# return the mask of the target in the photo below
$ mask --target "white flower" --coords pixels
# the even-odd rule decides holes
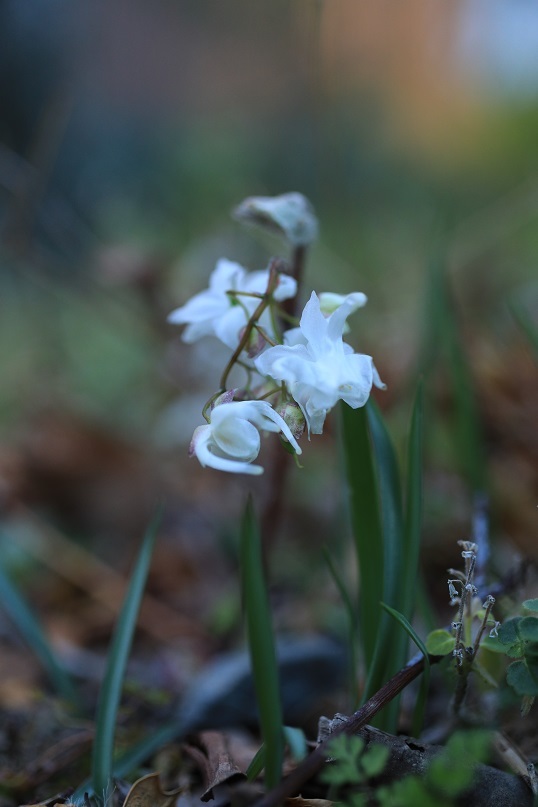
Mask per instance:
[[[264,473],[261,466],[251,464],[260,452],[260,437],[259,430],[283,433],[298,454],[302,454],[301,449],[282,417],[266,401],[233,401],[216,405],[211,413],[211,420],[209,424],[198,427],[194,432],[189,451],[190,456],[196,455],[202,466],[207,466],[224,471],[257,475]]]
[[[186,324],[182,337],[183,341],[191,343],[204,336],[210,335],[215,336],[233,350],[238,346],[241,332],[259,303],[259,298],[240,294],[234,298],[229,291],[262,294],[266,291],[269,279],[269,270],[262,270],[248,273],[240,264],[224,259],[220,259],[210,277],[208,289],[194,296],[183,306],[173,311],[168,317],[168,321],[174,324]],[[297,287],[296,281],[288,275],[280,274],[278,285],[274,293],[275,300],[280,301],[293,297],[296,293]],[[262,328],[273,336],[269,311],[266,309],[259,321]]]
[[[263,375],[269,376],[280,383],[285,382],[290,393],[304,413],[310,433],[321,434],[327,413],[341,399],[354,409],[365,405],[373,385],[384,388],[370,356],[354,353],[352,348],[341,339],[346,319],[357,306],[357,298],[355,294],[348,295],[329,317],[324,317],[320,309],[320,302],[314,291],[311,297],[304,309],[299,328],[285,334],[286,345],[272,347],[255,360],[256,369]]]
[[[234,215],[238,220],[259,225],[284,236],[295,247],[308,245],[317,239],[318,231],[318,222],[311,204],[306,197],[297,192],[292,192],[273,197],[247,197],[234,211]]]

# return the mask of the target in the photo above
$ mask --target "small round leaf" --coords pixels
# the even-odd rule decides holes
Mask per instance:
[[[426,639],[426,648],[431,655],[443,656],[451,653],[455,646],[455,638],[447,631],[442,629],[438,629],[431,632]]]
[[[508,667],[507,674],[507,681],[517,694],[523,696],[538,696],[538,681],[532,675],[524,661],[515,661]]]

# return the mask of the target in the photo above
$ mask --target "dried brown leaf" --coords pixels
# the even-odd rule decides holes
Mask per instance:
[[[182,792],[184,788],[179,788],[165,793],[162,789],[158,772],[144,776],[139,779],[133,784],[128,793],[124,803],[124,807],[172,807],[178,795]]]

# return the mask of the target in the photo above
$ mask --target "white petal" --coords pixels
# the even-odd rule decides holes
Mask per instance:
[[[322,313],[326,316],[331,314],[341,305],[347,300],[352,300],[353,306],[351,313],[366,304],[367,300],[366,295],[361,292],[355,292],[345,296],[340,294],[328,292],[323,292],[319,294],[320,306]]]
[[[239,304],[231,307],[213,323],[213,332],[219,339],[233,351],[237,348],[240,340],[241,332],[245,327],[247,323],[247,318],[244,310]]]
[[[225,417],[217,424],[214,415],[218,412],[220,407],[216,407],[213,413],[211,426],[213,438],[217,446],[225,455],[247,462],[251,462],[258,456],[260,449],[260,436],[258,430],[248,420],[231,416]]]
[[[218,470],[235,473],[243,473],[251,475],[259,475],[263,473],[263,468],[260,466],[221,457],[211,451],[212,441],[211,426],[203,426],[198,428],[195,432],[191,446],[201,465],[204,467],[208,466]]]
[[[238,263],[223,258],[218,260],[209,280],[209,288],[214,292],[225,295],[227,291],[239,288],[244,284],[244,280],[247,273],[245,269]]]
[[[321,352],[326,341],[327,326],[327,322],[320,309],[319,300],[315,292],[313,291],[310,298],[303,311],[300,322],[300,327],[309,344],[314,354]]]

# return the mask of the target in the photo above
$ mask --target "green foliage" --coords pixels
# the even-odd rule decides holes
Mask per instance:
[[[480,730],[455,732],[449,740],[445,747],[421,775],[409,775],[389,785],[378,787],[375,791],[375,803],[383,807],[448,807],[472,785],[475,765],[486,760],[490,742],[490,733]],[[385,771],[390,754],[390,749],[382,745],[373,745],[365,750],[365,741],[360,737],[341,734],[329,742],[328,749],[333,761],[324,769],[321,779],[330,786],[329,797],[333,799],[340,794],[343,788],[359,787],[367,784]],[[345,793],[340,801],[352,807],[366,803],[366,797],[360,793]]]
[[[522,606],[527,610],[529,610],[533,612],[538,612],[538,598],[533,598],[535,599],[530,599],[523,601]]]
[[[522,617],[518,616],[507,621],[499,628],[498,639],[506,654],[511,658],[517,659],[508,666],[506,678],[509,685],[518,695],[524,698],[535,698],[538,694],[538,617],[532,616]],[[534,610],[535,600],[527,600],[534,605],[527,610]]]
[[[408,466],[405,507],[403,503],[401,474],[393,445],[380,412],[371,399],[363,409],[353,410],[343,407],[343,439],[348,484],[351,498],[351,515],[359,573],[358,607],[364,664],[369,674],[363,694],[363,701],[372,695],[405,663],[407,650],[407,635],[381,611],[381,599],[410,621],[413,613],[419,554],[422,494],[421,470],[422,446],[422,390],[419,384],[412,415],[408,451]],[[395,699],[376,720],[376,724],[388,731],[396,731],[399,699]]]
[[[302,729],[285,726],[283,728],[283,735],[291,756],[296,762],[302,761],[307,755],[308,751],[306,738]],[[265,767],[266,755],[266,747],[264,742],[253,758],[246,771],[247,778],[251,781],[255,780]]]
[[[100,690],[92,762],[92,786],[94,793],[106,792],[112,780],[113,764],[113,749],[117,715],[123,686],[125,671],[151,561],[154,546],[161,517],[160,511],[147,530],[140,549],[108,654],[104,679]]]
[[[281,775],[284,748],[283,725],[276,654],[274,645],[270,611],[262,559],[260,534],[251,498],[249,497],[242,523],[240,549],[243,601],[245,614],[247,637],[252,667],[253,678],[260,718],[261,732],[265,747],[264,760],[266,787],[270,789],[279,783]]]
[[[376,796],[381,807],[430,807],[448,807],[471,786],[474,773],[474,766],[487,758],[490,736],[487,731],[475,730],[476,731],[457,732],[449,739],[444,749],[431,763],[423,776],[408,776],[390,785],[377,789]]]
[[[412,731],[413,736],[420,736],[422,729],[430,678],[430,661],[427,648],[410,623],[401,613],[391,608],[384,603],[381,603],[382,607],[402,626],[404,630],[422,653],[424,658],[424,670],[419,695],[416,701],[413,718]]]
[[[332,760],[330,764],[325,768],[321,776],[322,781],[329,785],[333,796],[341,787],[365,784],[371,779],[379,775],[384,769],[390,754],[389,749],[381,745],[373,745],[365,750],[365,742],[361,737],[348,735],[344,733],[338,735],[328,743],[328,752]]]
[[[433,655],[439,656],[443,656],[451,653],[455,646],[455,637],[446,630],[442,629],[437,629],[431,632],[430,632],[426,639],[426,647],[428,652]]]

